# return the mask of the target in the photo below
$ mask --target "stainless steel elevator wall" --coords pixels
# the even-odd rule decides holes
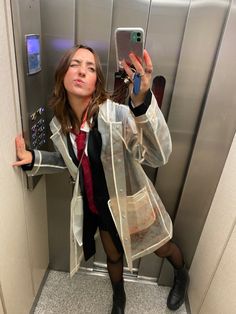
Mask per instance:
[[[170,109],[172,96],[179,60],[184,32],[189,9],[190,1],[152,1],[150,10],[147,36],[146,47],[151,54],[153,59],[154,71],[153,70],[154,75],[161,75],[166,79],[166,83],[162,107],[162,111],[167,120]],[[158,278],[162,268],[162,259],[158,258],[153,254],[143,257],[140,261],[138,273],[139,277],[145,276]],[[168,212],[171,213],[167,200],[173,196],[168,195],[171,190],[169,186],[175,182],[165,174],[165,170],[167,166],[158,169],[157,176],[157,181],[163,172],[163,180],[157,190],[161,197]],[[164,188],[164,194],[162,192]]]
[[[41,38],[41,29],[40,6],[39,0],[32,3],[28,1],[24,0],[20,2],[16,0],[11,0],[11,7],[13,19],[14,42],[15,46],[17,70],[21,109],[22,121],[23,130],[27,145],[30,146],[33,140],[32,133],[32,125],[33,123],[30,117],[32,113],[37,111],[39,107],[44,108],[45,101],[44,96],[44,81],[43,83],[44,75],[44,67],[35,75],[28,75],[28,66],[26,50],[26,41],[25,34],[37,34]],[[38,176],[33,178],[27,178],[27,186],[31,189],[35,186],[40,179],[40,177]],[[42,57],[41,63],[43,66],[44,60]],[[41,148],[45,148],[45,143]],[[44,113],[42,118],[45,118]]]
[[[174,237],[176,241],[182,248],[187,266],[190,267],[210,206],[229,149],[232,141],[232,136],[235,131],[235,114],[232,109],[232,101],[231,97],[233,89],[229,94],[225,94],[223,89],[217,89],[219,95],[211,93],[214,84],[227,85],[231,86],[233,77],[229,72],[226,65],[222,66],[217,76],[218,60],[221,55],[224,61],[233,63],[232,57],[227,61],[228,57],[224,56],[224,43],[229,41],[226,36],[226,32],[228,21],[228,14],[232,9],[229,1],[215,1],[213,6],[213,1],[192,1],[186,27],[186,36],[184,37],[180,60],[168,122],[172,133],[175,151],[167,167],[170,178],[174,175],[175,179],[173,185],[177,186],[178,181],[182,180],[183,184],[178,193],[174,191],[175,198],[170,198],[171,203],[176,197],[176,204],[172,207],[176,212],[174,223]],[[227,113],[233,115],[228,120],[227,128],[224,124],[219,123],[223,116],[221,99],[223,94],[227,103],[226,108]],[[169,283],[169,265],[165,262],[158,282],[163,283]],[[221,77],[226,70],[227,78],[223,83]],[[224,131],[228,134],[225,140]],[[178,92],[185,87],[184,92]],[[212,127],[215,133],[210,132]],[[210,96],[212,103],[208,102]],[[157,180],[162,180],[160,175]],[[207,140],[210,135],[211,141]],[[216,145],[219,151],[216,152]],[[223,132],[218,132],[218,128]],[[178,162],[178,168],[175,167]]]
[[[172,97],[169,105],[168,124],[170,129],[173,142],[173,152],[167,166],[159,170],[156,186],[166,205],[171,216],[175,216],[188,165],[196,134],[200,118],[213,68],[226,18],[230,1],[204,1],[192,0],[190,6],[183,36],[183,38],[175,81],[172,87],[173,91]]]
[[[110,39],[112,35],[111,31],[112,19],[113,5],[113,1],[107,0],[100,0],[96,1],[90,0],[85,1],[76,1],[76,9],[75,14],[76,18],[75,25],[76,32],[75,37],[75,42],[79,44],[84,44],[93,48],[99,55],[104,73],[107,81],[107,74],[109,66],[109,57]]]
[[[186,177],[184,188],[182,192],[175,221],[176,238],[185,247],[186,253],[186,260],[190,266],[199,238],[200,232],[203,228],[212,201],[235,133],[236,127],[236,92],[235,88],[236,76],[236,57],[236,47],[235,43],[232,39],[235,33],[236,25],[236,15],[235,11],[236,5],[236,1],[232,1],[223,30],[216,57],[215,56],[214,65],[209,81],[207,90],[204,101],[204,107],[201,113],[201,121],[198,128],[196,139]]]
[[[50,1],[42,0],[40,2],[42,33],[42,39],[45,61],[44,91],[46,100],[48,99],[52,91],[54,79],[54,73],[57,65],[60,59],[67,49],[73,46],[75,41],[75,0],[70,0],[66,1],[60,0],[54,0]],[[49,268],[57,270],[69,270],[69,232],[70,198],[72,194],[72,188],[69,182],[69,174],[66,172],[46,177],[47,205],[48,211],[48,223],[49,245]],[[53,115],[48,107],[47,114],[48,123]],[[49,149],[53,149],[51,142]],[[49,137],[50,132],[47,129]]]

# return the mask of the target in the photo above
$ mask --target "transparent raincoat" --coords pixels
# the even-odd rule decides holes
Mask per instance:
[[[172,147],[169,129],[153,95],[150,104],[146,112],[138,116],[134,116],[128,106],[118,104],[108,100],[100,106],[98,117],[98,128],[102,138],[102,146],[101,159],[103,166],[110,198],[108,204],[123,246],[128,267],[132,272],[132,261],[153,252],[171,239],[172,235],[172,222],[161,201],[156,190],[144,171],[142,165],[147,165],[155,168],[164,165],[168,160]],[[71,276],[77,271],[82,258],[83,200],[80,192],[78,170],[68,152],[66,136],[62,133],[59,121],[54,117],[50,124],[52,134],[51,138],[56,148],[57,152],[47,152],[35,150],[35,160],[33,169],[27,172],[28,176],[57,172],[61,170],[68,169],[75,182],[75,186],[71,206],[70,247],[70,270]]]

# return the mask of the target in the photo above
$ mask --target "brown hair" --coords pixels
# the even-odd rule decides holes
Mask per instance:
[[[60,123],[62,128],[63,133],[65,134],[71,131],[71,128],[75,129],[76,127],[79,128],[84,117],[82,117],[81,121],[78,120],[71,107],[68,100],[67,92],[64,86],[64,77],[70,65],[72,59],[77,50],[81,48],[89,50],[94,56],[97,76],[96,87],[93,95],[88,107],[87,115],[86,119],[90,126],[91,117],[95,117],[98,113],[99,109],[99,105],[105,101],[109,97],[107,92],[105,90],[105,82],[99,57],[95,51],[91,48],[83,45],[76,45],[65,53],[58,65],[55,74],[55,82],[53,91],[52,96],[49,102],[50,107],[53,109],[54,114]],[[83,115],[84,116],[85,112],[84,111]]]

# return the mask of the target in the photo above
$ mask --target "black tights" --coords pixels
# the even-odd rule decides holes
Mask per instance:
[[[169,241],[153,253],[162,258],[166,257],[173,267],[177,269],[183,267],[184,263],[183,256],[181,251],[177,245],[171,241]]]
[[[123,253],[120,253],[115,246],[111,237],[108,231],[100,230],[100,234],[102,243],[107,257],[107,266],[110,279],[112,283],[120,282],[123,278]],[[176,244],[171,241],[169,241],[153,253],[162,258],[166,257],[173,267],[177,269],[182,267],[184,264],[183,256],[181,251]]]
[[[123,280],[123,253],[120,253],[115,246],[113,241],[108,231],[106,231],[100,230],[100,234],[102,243],[107,257],[107,266],[110,279],[112,283],[116,283],[119,282]]]

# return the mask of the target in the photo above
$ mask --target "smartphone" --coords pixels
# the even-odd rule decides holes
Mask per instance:
[[[125,28],[127,27],[123,27],[121,28],[117,28],[115,31],[115,45],[116,55],[117,67],[117,71],[123,69],[123,68],[120,61],[125,60],[128,65],[131,65],[131,61],[129,57],[129,53],[132,52],[139,58],[141,65],[142,63],[143,58],[144,40],[144,31],[142,28],[138,27],[133,27]]]

